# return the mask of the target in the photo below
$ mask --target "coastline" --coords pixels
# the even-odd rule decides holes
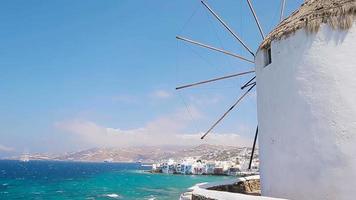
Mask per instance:
[[[161,174],[153,174],[145,172],[138,163],[112,163],[107,164],[103,163],[83,162],[63,162],[41,161],[31,161],[27,163],[19,163],[19,161],[12,160],[10,161],[1,161],[0,166],[0,189],[0,199],[33,199],[31,198],[44,199],[54,198],[59,199],[99,199],[108,198],[108,194],[117,194],[123,199],[129,200],[146,199],[153,198],[163,200],[169,200],[178,199],[180,194],[193,185],[204,182],[213,182],[226,180],[232,178],[226,177],[204,176],[176,176]]]
[[[144,166],[147,167],[152,166],[153,163],[136,162],[132,161],[114,161],[110,162],[100,161],[80,160],[65,160],[47,159],[31,159],[27,162],[36,161],[41,161],[58,162],[64,162],[81,163],[105,163],[122,164],[135,164],[148,165],[150,166]],[[24,162],[19,159],[4,158],[0,158],[0,161],[15,161]]]

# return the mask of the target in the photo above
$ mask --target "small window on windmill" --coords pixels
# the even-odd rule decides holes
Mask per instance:
[[[264,55],[265,53],[264,58],[265,63],[264,61],[264,67],[265,67],[272,63],[271,47],[272,46],[268,45],[265,50],[264,53]]]

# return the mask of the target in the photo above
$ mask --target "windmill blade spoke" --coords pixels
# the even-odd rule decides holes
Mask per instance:
[[[248,84],[244,87],[248,87],[252,85],[256,84],[256,82],[253,82]]]
[[[251,79],[241,87],[242,90],[247,87],[248,87],[248,85],[257,77],[255,76]]]
[[[176,36],[177,39],[190,43],[206,48],[212,50],[223,53],[227,55],[234,56],[232,57],[238,58],[245,61],[252,63],[254,63],[254,61],[248,59],[236,54],[229,52],[225,50],[221,49],[208,45],[195,41],[182,37],[178,36]]]
[[[232,111],[241,100],[254,88],[256,84],[252,85],[236,102],[221,116],[209,129],[201,138],[202,139],[204,139],[206,135],[212,131],[227,115],[230,111]]]
[[[264,34],[261,26],[258,19],[254,9],[251,2],[249,1],[251,0],[247,0],[247,2],[252,13],[254,17],[255,21],[257,25],[263,40],[265,39],[265,35]]]
[[[240,38],[224,21],[216,14],[206,2],[202,1],[201,2],[209,11],[227,30],[232,34],[234,38],[238,40],[245,49],[253,56],[255,56],[253,52],[251,50]]]
[[[203,84],[212,82],[221,80],[235,77],[247,74],[252,73],[255,71],[253,70],[249,71],[248,71],[235,74],[225,76],[212,79],[198,82],[194,83],[181,86],[176,88],[176,90],[182,89],[195,86]]]
[[[250,158],[249,165],[248,169],[251,170],[251,167],[254,154],[256,144],[258,133],[258,125],[256,129],[253,145],[252,148],[252,150]]]
[[[284,16],[284,12],[286,0],[282,0],[281,8],[280,15],[280,23],[282,21]]]

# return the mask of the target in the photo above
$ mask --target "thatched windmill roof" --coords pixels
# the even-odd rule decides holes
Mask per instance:
[[[261,49],[267,46],[274,40],[279,39],[286,37],[296,31],[305,27],[308,32],[317,32],[321,24],[325,23],[329,24],[332,28],[345,30],[351,27],[356,15],[356,0],[308,0],[302,4],[300,8],[294,12],[287,18],[282,21],[266,38],[261,45]]]

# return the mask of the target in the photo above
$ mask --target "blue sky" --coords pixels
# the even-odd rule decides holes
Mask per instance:
[[[199,1],[184,0],[176,1],[157,0],[153,1],[117,0],[94,1],[44,0],[9,0],[0,2],[0,154],[12,152],[63,152],[98,146],[155,145],[179,144],[189,139],[181,139],[179,135],[193,138],[206,130],[234,101],[241,93],[238,87],[252,76],[229,80],[176,92],[174,88],[179,85],[247,70],[254,66],[234,58],[180,42],[175,39],[176,34],[184,36],[249,57],[250,56],[206,10]],[[256,95],[252,94],[213,132],[216,141],[211,142],[223,143],[226,138],[236,139],[236,144],[245,144],[251,141],[256,124]],[[241,37],[255,51],[261,40],[251,14],[245,1],[217,1],[209,0],[209,4]],[[280,0],[270,1],[255,0],[253,3],[266,35],[278,23]],[[303,0],[287,1],[287,15],[299,6]],[[194,139],[196,143],[202,142]]]

